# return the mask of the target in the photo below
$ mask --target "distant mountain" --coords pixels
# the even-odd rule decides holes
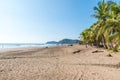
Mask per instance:
[[[58,44],[58,42],[54,41],[50,41],[45,44]]]
[[[45,44],[75,44],[80,43],[80,40],[67,39],[64,39],[57,42],[55,41],[50,41]]]
[[[62,40],[61,40],[57,43],[62,44],[76,44],[80,42],[80,40],[76,40],[68,39],[64,39]]]

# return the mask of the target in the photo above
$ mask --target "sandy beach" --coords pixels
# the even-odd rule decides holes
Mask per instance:
[[[43,48],[26,48],[14,49],[2,51],[0,53],[0,80],[120,80],[120,68],[118,65],[118,64],[120,61],[120,54],[118,53],[116,54],[112,53],[112,57],[106,56],[110,53],[103,49],[98,49],[94,47],[90,47],[90,45],[87,49],[84,45],[74,45],[72,46],[62,46]],[[93,52],[97,50],[99,51],[94,53]]]

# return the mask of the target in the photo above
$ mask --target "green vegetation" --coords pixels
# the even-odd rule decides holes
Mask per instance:
[[[50,41],[45,44],[77,44],[81,42],[80,40],[67,39],[64,39],[57,42],[55,41]]]
[[[80,37],[82,41],[86,44],[92,44],[98,46],[102,46],[107,49],[111,49],[115,51],[119,51],[118,50],[120,43],[120,5],[117,3],[113,1],[107,1],[107,2],[104,0],[100,2],[99,2],[97,6],[94,7],[94,9],[95,13],[92,16],[96,18],[97,18],[97,22],[92,25],[89,29],[85,29],[81,34]]]
[[[78,40],[66,39],[62,39],[64,40],[61,40],[57,43],[60,44],[77,44],[81,42]]]

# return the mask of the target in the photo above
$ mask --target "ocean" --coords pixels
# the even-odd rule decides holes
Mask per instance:
[[[49,46],[47,47],[52,46],[56,46],[56,44],[41,44],[37,43],[39,44],[35,43],[18,43],[20,44],[16,43],[0,43],[0,49],[12,48],[16,48],[29,47],[45,47]]]

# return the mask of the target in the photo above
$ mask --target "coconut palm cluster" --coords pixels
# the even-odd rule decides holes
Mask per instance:
[[[107,49],[111,49],[115,51],[118,51],[120,44],[120,4],[116,2],[112,1],[107,1],[103,0],[103,1],[98,2],[98,5],[94,7],[94,14],[92,16],[96,18],[97,18],[97,20],[89,29],[85,29],[81,34],[80,36],[82,40],[85,44],[89,44],[97,46],[101,46]]]

